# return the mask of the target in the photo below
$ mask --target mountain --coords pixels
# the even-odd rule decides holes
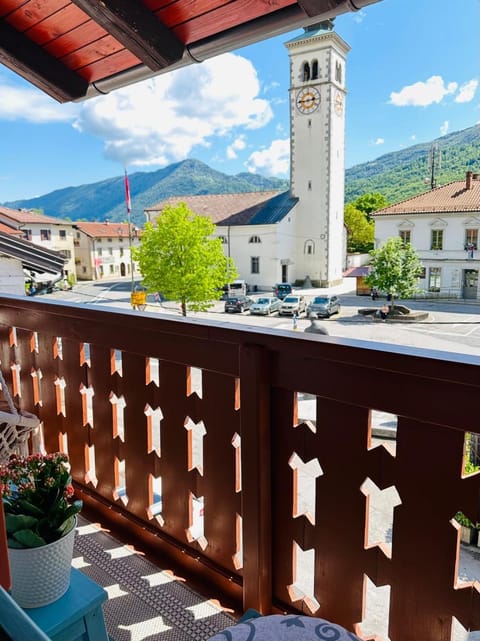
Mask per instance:
[[[272,178],[265,178],[256,174],[244,173],[232,176],[214,170],[204,163],[197,160],[190,159],[173,164],[154,172],[138,172],[129,175],[129,181],[132,205],[132,222],[142,226],[145,220],[144,209],[174,195],[197,195],[213,193],[231,193],[274,190],[285,191],[290,187],[287,180]],[[46,214],[74,221],[78,220],[101,221],[107,219],[115,223],[126,220],[125,188],[124,177],[120,176],[92,184],[60,189],[36,198],[3,203],[7,207],[16,208],[41,209]]]
[[[415,145],[402,150],[384,155],[373,161],[357,165],[346,170],[345,201],[350,202],[365,192],[381,192],[391,204],[429,190],[431,175],[429,157],[433,145],[438,146],[438,151],[435,155],[435,177],[437,186],[463,178],[467,169],[480,173],[480,124],[467,129],[446,135],[430,142]],[[137,172],[129,176],[132,205],[132,221],[141,227],[144,222],[144,209],[172,196],[275,190],[283,191],[288,189],[288,180],[262,177],[256,174],[242,173],[232,176],[214,170],[204,163],[197,160],[191,159],[172,164],[155,172]],[[12,208],[42,209],[46,214],[65,219],[99,221],[107,219],[113,222],[124,221],[126,217],[124,178],[121,176],[91,184],[61,189],[33,199],[2,203]]]
[[[467,129],[449,134],[427,143],[418,144],[399,151],[386,154],[372,161],[354,166],[346,170],[345,193],[345,201],[350,202],[366,192],[381,192],[391,204],[426,191],[430,188],[431,170],[429,163],[430,153],[433,145],[438,146],[438,150],[435,154],[435,179],[438,186],[456,180],[461,180],[468,169],[480,173],[480,124]]]

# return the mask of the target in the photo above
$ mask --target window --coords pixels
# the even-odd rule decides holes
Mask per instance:
[[[431,250],[442,250],[443,248],[443,230],[432,230],[431,241]]]
[[[260,272],[260,258],[258,257],[251,257],[251,273],[254,274],[259,274]]]
[[[113,274],[114,272],[114,266],[112,263],[110,266],[110,274]]]
[[[103,239],[99,238],[95,240],[99,243],[103,242],[102,241],[102,240]]]
[[[48,241],[51,240],[51,230],[45,229],[41,229],[40,232],[40,239],[44,241]]]
[[[82,269],[82,273],[86,274],[85,273],[87,272],[87,270],[86,266],[83,266]]]
[[[431,267],[429,271],[429,280],[428,287],[429,291],[434,292],[439,292],[441,283],[441,267]]]
[[[308,62],[305,62],[303,66],[303,81],[309,81],[310,79],[310,66]]]
[[[308,241],[305,241],[304,249],[304,253],[308,255],[313,255],[315,251],[315,246],[314,241],[310,240],[306,240]]]
[[[79,239],[81,238],[81,236],[80,232],[77,231],[76,234],[76,238]]]
[[[109,255],[112,256],[113,254],[113,248],[109,248],[108,251]]]
[[[112,242],[112,238],[108,238],[107,241],[108,242],[112,243],[110,242]]]
[[[465,242],[465,250],[477,250],[478,246],[478,229],[466,229]]]
[[[313,60],[312,63],[312,80],[318,79],[318,62],[317,60]]]
[[[426,268],[424,267],[422,267],[419,272],[418,277],[421,279],[425,279],[426,277]]]
[[[122,248],[124,247],[120,248],[120,257],[123,257],[124,255],[124,248]]]
[[[401,230],[399,233],[399,235],[404,245],[405,244],[410,244],[411,242],[411,231],[409,230]]]
[[[261,240],[259,236],[257,235],[255,235],[251,237],[250,236],[249,243],[261,243]]]
[[[69,250],[59,250],[59,253],[65,257],[69,259],[71,258],[71,251]]]
[[[341,85],[342,81],[342,66],[340,62],[336,62],[335,71],[335,78],[336,82],[340,83]]]
[[[218,237],[222,244],[227,244],[227,238],[224,236],[220,236]]]
[[[102,250],[101,248],[97,250],[97,254],[98,256],[102,256]]]
[[[59,239],[64,240],[65,240],[67,236],[66,231],[67,230],[59,230]]]
[[[31,241],[32,239],[32,230],[30,229],[27,229],[23,230],[23,235],[26,240]]]

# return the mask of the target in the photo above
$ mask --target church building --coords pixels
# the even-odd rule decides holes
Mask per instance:
[[[345,64],[349,47],[333,30],[332,21],[304,29],[304,33],[286,43],[290,60],[290,189],[286,192],[261,192],[173,197],[147,209],[147,220],[154,221],[165,206],[185,202],[194,213],[210,217],[216,226],[216,236],[221,238],[226,255],[233,258],[241,278],[260,290],[269,289],[277,282],[302,283],[307,280],[317,287],[332,287],[341,283],[345,262],[345,235],[343,221],[344,193],[345,97]]]

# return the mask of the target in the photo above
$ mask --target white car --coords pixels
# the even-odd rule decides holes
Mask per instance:
[[[299,316],[306,311],[306,301],[304,295],[296,295],[290,294],[284,298],[280,307],[279,311],[279,315],[295,315]]]
[[[256,315],[268,315],[276,311],[278,311],[281,305],[281,300],[275,297],[269,296],[261,297],[250,307],[250,313]]]

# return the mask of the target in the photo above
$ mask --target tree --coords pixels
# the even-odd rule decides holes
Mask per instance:
[[[177,205],[165,207],[157,220],[157,224],[147,223],[139,247],[133,248],[133,257],[138,263],[143,279],[143,283],[149,292],[161,292],[166,298],[180,302],[183,317],[187,315],[187,310],[205,311],[212,305],[212,301],[220,299],[223,285],[238,277],[235,266],[231,258],[225,257],[220,239],[210,238],[216,228],[209,218],[196,215],[183,202]]]
[[[417,284],[422,268],[422,264],[414,247],[409,243],[404,243],[400,237],[391,237],[381,247],[371,252],[371,271],[365,280],[369,286],[385,292],[390,295],[390,313],[392,312],[395,298],[411,296],[417,289]]]
[[[373,221],[368,221],[365,214],[354,206],[351,202],[345,206],[344,217],[344,222],[347,229],[347,250],[350,252],[368,252],[372,250],[374,245],[374,225]]]
[[[360,196],[351,203],[357,210],[359,210],[365,214],[368,221],[371,219],[370,215],[371,213],[388,206],[388,202],[386,198],[381,193],[377,192],[373,192],[369,193],[366,193]]]

